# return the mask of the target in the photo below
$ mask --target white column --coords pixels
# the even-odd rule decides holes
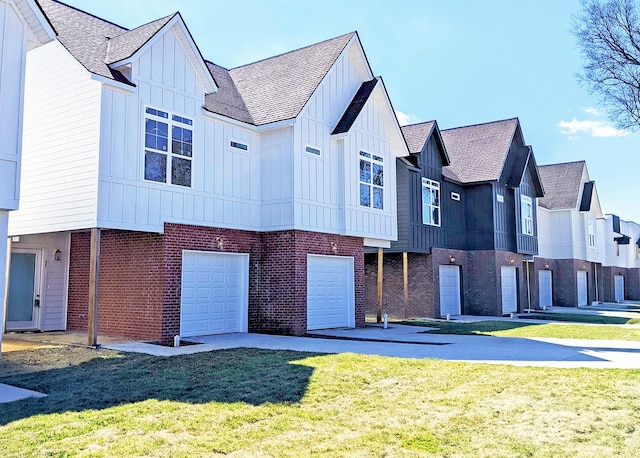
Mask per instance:
[[[1,357],[2,338],[5,328],[6,306],[7,302],[6,297],[7,274],[8,275],[7,267],[9,258],[7,250],[8,244],[8,211],[4,210],[0,210],[0,305],[0,322],[1,326],[0,331],[0,355]]]

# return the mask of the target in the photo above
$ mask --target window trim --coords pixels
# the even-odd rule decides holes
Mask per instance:
[[[593,249],[596,245],[595,234],[595,225],[593,222],[589,222],[588,225],[587,231],[588,241],[588,246]]]
[[[150,105],[143,105],[142,115],[142,142],[141,149],[142,155],[141,168],[142,180],[147,183],[151,183],[168,186],[174,186],[184,189],[193,189],[193,171],[194,163],[193,159],[195,150],[194,145],[195,136],[194,131],[195,118],[191,117],[183,116],[173,111],[164,108],[160,109]],[[161,122],[167,124],[167,150],[165,151],[155,148],[146,146],[146,141],[147,129],[146,125],[148,119]],[[146,161],[147,153],[161,154],[165,156],[166,160],[165,169],[165,181],[157,181],[146,178]],[[173,152],[172,148],[173,132],[173,127],[178,127],[191,131],[191,156],[182,155]],[[184,185],[172,182],[173,176],[173,158],[190,161],[190,170],[189,185]]]
[[[533,199],[527,195],[521,194],[520,199],[521,226],[521,231],[523,235],[534,236],[535,231],[534,228]],[[530,209],[530,217],[525,216],[524,209],[526,204]],[[530,231],[526,230],[530,228]]]
[[[228,148],[233,151],[237,151],[245,153],[248,153],[250,150],[250,145],[248,142],[240,140],[233,138],[229,138],[228,141]],[[242,145],[246,147],[247,148],[242,148],[234,145],[234,143],[237,145]]]
[[[422,176],[421,183],[421,191],[422,213],[422,224],[435,227],[441,227],[442,217],[441,211],[442,205],[441,198],[442,200],[440,182]],[[431,190],[437,191],[438,205],[428,204],[430,205],[425,205],[424,196],[425,187],[431,194]],[[433,222],[433,210],[437,208],[438,220],[437,224]],[[425,215],[429,215],[430,222],[425,221]],[[425,212],[425,207],[429,206],[429,212]]]
[[[359,149],[357,165],[358,200],[359,206],[378,211],[384,211],[385,206],[384,203],[384,171],[385,167],[384,162],[384,157],[377,155],[365,150]],[[361,171],[360,167],[361,161],[367,161],[370,165],[370,174],[371,180],[369,183],[361,181]],[[373,166],[378,164],[382,169],[382,185],[377,185],[373,183]],[[361,198],[361,190],[363,184],[369,187],[369,205],[363,205]],[[374,189],[382,189],[382,206],[379,208],[374,206]]]
[[[310,144],[306,144],[304,149],[305,153],[312,157],[317,158],[321,158],[322,154],[321,148],[314,146]],[[317,153],[308,150],[311,149],[315,151],[317,151]]]

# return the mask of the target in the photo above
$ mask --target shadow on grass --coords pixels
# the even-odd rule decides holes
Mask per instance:
[[[106,350],[72,349],[71,352],[95,352],[95,357],[78,363],[58,361],[58,365],[73,364],[67,366],[37,371],[26,369],[18,374],[20,363],[30,366],[28,353],[42,350],[18,351],[4,354],[0,360],[0,373],[14,372],[9,376],[0,376],[0,382],[49,394],[46,398],[33,398],[0,405],[0,425],[34,415],[105,408],[152,399],[196,403],[220,402],[229,403],[243,402],[258,406],[265,403],[295,403],[300,401],[305,393],[314,368],[290,363],[315,355],[309,353],[247,349],[225,350],[173,357],[159,357],[129,353],[119,353]]]
[[[538,323],[529,323],[505,321],[491,321],[469,322],[423,321],[409,321],[401,323],[416,326],[426,326],[435,328],[436,329],[425,331],[421,333],[434,334],[472,335],[485,335],[490,332],[510,330],[518,328],[538,325]]]

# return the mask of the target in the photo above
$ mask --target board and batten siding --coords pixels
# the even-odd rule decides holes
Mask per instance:
[[[96,219],[100,130],[101,84],[91,79],[89,74],[66,50],[59,42],[55,41],[28,52],[25,89],[24,131],[22,167],[30,172],[22,174],[20,207],[10,218],[10,235],[73,230],[96,226]]]
[[[346,158],[341,140],[332,139],[331,133],[367,75],[363,75],[356,62],[357,58],[351,51],[353,45],[341,54],[305,106],[293,129],[293,142],[296,153],[293,157],[293,164],[294,226],[299,229],[344,234],[345,230],[345,186],[344,171]],[[320,150],[320,156],[306,152],[307,146]]]
[[[516,247],[518,253],[533,255],[538,253],[538,242],[537,235],[538,231],[537,224],[537,215],[536,194],[531,171],[531,165],[527,164],[520,186],[515,189],[516,229]],[[521,211],[521,195],[528,196],[532,201],[533,232],[533,236],[523,234]]]
[[[260,152],[261,166],[261,227],[265,230],[275,230],[288,229],[293,226],[293,181],[294,177],[293,168],[293,127],[288,126],[282,128],[266,131],[261,134],[261,148]]]
[[[258,134],[247,129],[205,115],[202,108],[204,101],[204,87],[186,54],[178,34],[171,28],[132,64],[132,78],[138,87],[131,94],[105,85],[103,91],[101,154],[101,174],[98,213],[100,227],[108,228],[162,232],[166,222],[256,230],[260,227],[261,172],[260,167],[260,138]],[[144,181],[144,127],[146,106],[188,118],[193,121],[193,150],[191,187]],[[231,139],[248,144],[248,152],[229,147]]]
[[[2,83],[0,91],[0,210],[13,210],[18,208],[19,191],[20,155],[22,136],[22,121],[25,67],[27,46],[26,33],[25,28],[20,18],[11,5],[5,2],[0,2],[0,58],[0,79]]]

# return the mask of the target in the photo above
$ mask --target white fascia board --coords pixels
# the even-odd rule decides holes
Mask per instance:
[[[51,25],[34,0],[6,0],[18,14],[19,18],[25,25],[28,32],[29,41],[41,45],[53,40],[56,38],[56,34]],[[28,13],[32,13],[36,20],[33,20]]]
[[[391,242],[389,240],[385,240],[369,238],[364,238],[363,241],[363,245],[367,247],[388,248],[392,247],[391,246]]]
[[[109,64],[109,67],[114,69],[131,63],[136,60],[159,40],[166,31],[170,29],[176,24],[180,27],[183,36],[189,44],[191,48],[191,57],[195,59],[201,71],[201,75],[205,88],[205,94],[215,92],[219,89],[214,80],[212,75],[202,57],[199,50],[179,13],[178,13],[159,30],[142,46],[133,54],[127,58]]]
[[[113,88],[120,91],[124,92],[128,94],[134,93],[136,90],[136,86],[127,85],[127,84],[116,81],[94,73],[89,72],[91,79]]]
[[[292,127],[295,123],[297,119],[293,118],[274,122],[258,126],[241,121],[216,113],[210,111],[203,107],[202,112],[204,116],[213,119],[232,125],[238,126],[256,132],[262,132],[270,130],[279,129],[285,127]]]
[[[394,145],[394,149],[396,153],[396,157],[406,157],[410,155],[410,153],[400,126],[398,121],[385,85],[382,78],[378,76],[378,83],[374,89],[372,96],[375,98],[378,91],[378,99],[382,97],[391,116],[387,117],[383,116],[385,123],[392,134],[395,133],[394,139],[391,139]]]
[[[297,122],[298,118],[289,119],[278,121],[258,126],[254,126],[257,131],[261,132],[270,130],[277,129],[284,127],[291,127]]]

